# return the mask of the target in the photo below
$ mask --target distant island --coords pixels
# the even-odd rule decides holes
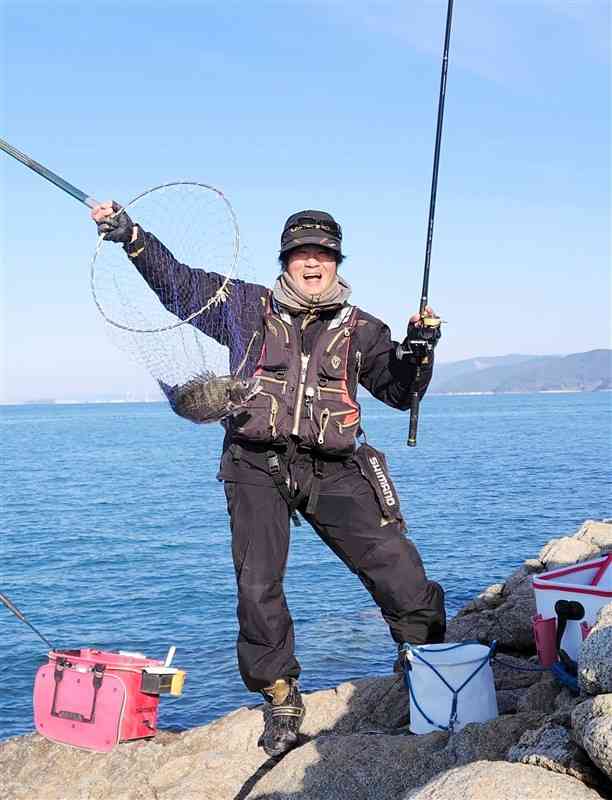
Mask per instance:
[[[564,356],[552,355],[539,356],[515,354],[493,357],[479,357],[447,363],[437,361],[429,393],[443,395],[532,393],[537,392],[591,392],[612,390],[612,349],[598,349]],[[143,389],[142,394],[131,391],[122,396],[115,395],[87,396],[64,398],[47,397],[9,400],[0,400],[0,405],[32,405],[110,403],[165,403],[166,398]]]
[[[610,391],[612,387],[612,349],[599,349],[565,356],[539,356],[515,354],[497,357],[483,357],[448,363],[436,363],[434,374],[429,390],[430,394],[497,394],[543,392],[581,392]]]

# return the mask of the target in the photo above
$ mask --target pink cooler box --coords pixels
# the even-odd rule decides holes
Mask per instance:
[[[34,687],[34,715],[36,728],[39,734],[54,741],[100,752],[110,751],[118,742],[154,736],[156,732],[159,695],[141,691],[143,668],[163,666],[163,662],[147,658],[139,654],[115,653],[86,648],[78,650],[52,651],[48,653],[49,663],[40,667],[36,675]]]

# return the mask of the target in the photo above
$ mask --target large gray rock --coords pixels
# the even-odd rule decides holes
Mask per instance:
[[[607,781],[600,771],[594,767],[584,750],[574,740],[569,729],[569,714],[548,718],[542,726],[525,732],[517,744],[511,747],[506,755],[508,761],[540,767],[555,772],[568,775],[600,790],[607,788]]]
[[[607,519],[599,521],[586,520],[575,535],[575,538],[589,542],[598,548],[601,553],[608,552],[612,552],[612,519]]]
[[[561,693],[561,688],[555,680],[550,672],[536,673],[540,679],[521,693],[517,705],[517,711],[524,711],[539,712],[547,714],[552,714],[555,710],[555,703],[557,696]]]
[[[355,733],[371,730],[390,732],[403,727],[408,723],[409,713],[409,700],[401,675],[394,675],[389,677],[379,678],[370,678],[344,683],[333,689],[325,690],[303,695],[307,713],[301,732],[306,736],[316,736],[323,732],[346,733]]]
[[[607,776],[612,782],[612,694],[602,694],[588,700],[576,706],[571,715],[572,732],[575,739],[578,743],[588,754],[591,759]]]
[[[578,678],[581,689],[587,693],[592,695],[612,692],[612,603],[609,603],[600,610],[595,624],[582,645],[578,658]]]
[[[490,642],[495,638],[501,648],[520,652],[534,653],[534,646],[531,619],[536,611],[531,576],[541,564],[528,563],[515,572],[499,591],[497,585],[481,595],[490,599],[477,604],[469,604],[463,609],[448,624],[446,640],[453,643],[473,638],[485,642]]]
[[[440,775],[421,788],[412,791],[406,795],[405,800],[520,800],[581,800],[599,800],[602,796],[595,791],[585,786],[575,779],[565,775],[548,773],[537,767],[520,764],[510,764],[499,761],[494,763],[480,761],[469,765],[451,770]]]
[[[552,540],[543,547],[538,557],[543,564],[545,571],[595,558],[607,552],[612,552],[612,524],[608,521],[598,521],[586,520],[575,535]]]
[[[277,768],[264,775],[251,790],[248,800],[296,800],[302,798],[309,800],[394,800],[410,789],[423,784],[442,771],[480,759],[497,760],[503,758],[508,744],[516,742],[525,730],[539,725],[542,719],[541,715],[516,715],[499,718],[484,724],[470,724],[452,737],[445,733],[433,733],[421,736],[402,736],[351,734],[343,736],[325,735],[289,753]]]
[[[576,695],[567,688],[563,688],[556,697],[554,703],[556,712],[563,712],[569,714],[579,704],[584,701],[584,696],[581,697]]]

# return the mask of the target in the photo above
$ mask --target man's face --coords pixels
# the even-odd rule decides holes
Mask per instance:
[[[304,245],[290,251],[288,255],[287,271],[302,292],[309,295],[321,295],[330,287],[335,278],[337,270],[335,255],[330,249],[314,245]]]

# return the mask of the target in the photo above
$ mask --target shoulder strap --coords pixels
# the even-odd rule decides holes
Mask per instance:
[[[345,305],[340,308],[328,325],[328,330],[332,330],[337,328],[349,321],[355,310],[355,307],[350,305]]]

